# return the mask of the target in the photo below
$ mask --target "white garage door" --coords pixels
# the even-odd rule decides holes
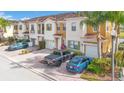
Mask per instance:
[[[87,45],[86,48],[86,56],[93,57],[98,57],[97,48],[97,46],[95,45]]]
[[[50,49],[54,49],[55,48],[55,44],[54,40],[46,40],[46,48]]]

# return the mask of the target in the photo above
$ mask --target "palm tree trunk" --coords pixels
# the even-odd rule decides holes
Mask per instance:
[[[101,58],[102,57],[101,52],[101,40],[99,38],[97,41],[97,48],[98,54],[98,58]]]
[[[119,51],[118,50],[119,41],[119,37],[120,31],[119,24],[117,24],[117,35],[115,45],[115,52]]]
[[[98,58],[101,58],[102,57],[101,48],[101,42],[100,37],[101,39],[100,32],[100,27],[98,27],[97,40],[97,48],[98,54]]]
[[[118,50],[119,40],[119,35],[117,35],[115,42],[115,52],[119,51]]]

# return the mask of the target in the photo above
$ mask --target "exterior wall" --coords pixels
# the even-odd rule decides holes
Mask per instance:
[[[60,25],[60,31],[57,31],[57,27],[56,30],[56,34],[61,34],[63,38],[66,38],[66,31],[63,30],[64,23],[67,24],[64,22],[58,22]]]
[[[54,36],[56,29],[56,25],[54,21],[50,20],[46,20],[44,23],[45,27],[45,33],[44,31],[45,38],[44,36],[45,40],[54,40]],[[46,25],[48,24],[52,24],[52,30],[51,31],[47,31]]]
[[[37,23],[35,22],[30,22],[29,25],[29,34],[30,40],[33,39],[35,39],[35,45],[38,45],[38,38],[37,37],[38,33],[37,30],[38,32],[37,27]],[[31,25],[34,25],[34,33],[31,33]]]
[[[87,25],[87,34],[97,34],[97,33],[93,31],[93,27],[89,25]]]
[[[20,39],[25,37],[24,36],[23,32],[25,31],[25,27],[24,23],[20,22],[18,24],[18,36]],[[19,29],[19,26],[22,25],[22,30]]]
[[[55,40],[54,35],[56,30],[56,26],[55,22],[49,19],[45,20],[44,23],[45,29],[44,34],[44,38],[46,42],[46,47],[50,47],[48,44],[48,43],[51,44],[51,49],[54,48],[55,48]],[[46,25],[48,24],[52,24],[52,30],[50,31],[47,30]]]
[[[63,37],[59,37],[58,42],[59,47],[61,47],[62,38],[64,38],[66,42],[66,46],[68,46],[68,40],[79,41],[80,43],[80,51],[83,52],[84,52],[83,50],[84,46],[82,46],[82,41],[81,37],[85,35],[86,34],[96,34],[98,33],[93,31],[93,27],[88,25],[87,27],[86,24],[83,24],[82,28],[80,25],[81,20],[82,21],[86,19],[81,17],[76,17],[74,18],[67,18],[66,21],[58,21],[57,23],[60,23],[60,31],[57,31],[57,25],[56,22],[50,19],[46,19],[44,22],[38,22],[40,23],[34,22],[29,22],[29,34],[30,40],[33,39],[35,39],[35,45],[38,45],[39,40],[42,40],[42,36],[44,38],[48,45],[49,42],[54,49],[56,47],[56,43],[54,34],[61,34],[62,36]],[[108,51],[110,51],[111,47],[111,37],[112,25],[111,23],[107,21],[106,23],[102,24],[100,24],[100,32],[107,40],[103,42],[102,47],[102,52],[105,53]],[[18,25],[18,34],[19,38],[24,38],[24,33],[22,32],[25,32],[26,28],[25,24],[21,22],[19,22]],[[38,31],[38,24],[41,24],[41,29],[40,29],[42,32],[42,23],[44,24],[44,34],[39,34]],[[47,31],[46,26],[48,24],[52,24],[52,29],[51,31]],[[72,23],[75,22],[76,22],[76,31],[72,31]],[[35,32],[33,33],[31,33],[31,24],[35,25],[34,26]],[[10,28],[7,28],[7,31],[11,30],[11,36],[14,30],[12,29],[15,27],[11,26]],[[66,25],[66,31],[63,31],[63,26],[64,22]],[[22,25],[22,30],[19,29],[19,25]]]
[[[67,19],[66,24],[66,44],[68,47],[68,40],[80,41],[78,42],[80,42],[80,51],[83,52],[82,49],[83,51],[83,46],[81,44],[82,43],[81,36],[86,34],[86,27],[85,26],[87,25],[83,25],[83,27],[80,26],[80,22],[85,19],[81,18],[70,18],[72,19]],[[71,26],[72,22],[76,22],[76,31],[72,31],[71,28]]]
[[[6,33],[4,33],[4,37],[6,38],[9,37],[13,37],[14,26],[12,25],[8,26],[6,28]]]

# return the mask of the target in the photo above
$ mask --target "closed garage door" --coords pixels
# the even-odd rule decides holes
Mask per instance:
[[[93,57],[98,57],[97,49],[97,45],[86,45],[86,56]]]
[[[55,44],[54,40],[46,40],[46,48],[50,49],[54,49],[55,48]]]

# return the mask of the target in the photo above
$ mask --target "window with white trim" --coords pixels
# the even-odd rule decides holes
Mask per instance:
[[[72,31],[76,31],[76,22],[72,22],[71,26],[72,30]]]
[[[19,30],[22,30],[22,25],[19,25]]]
[[[63,23],[63,31],[66,31],[66,23]]]
[[[57,23],[57,31],[60,31],[60,23]]]
[[[31,33],[35,33],[34,25],[32,23],[31,26]]]
[[[80,42],[78,41],[68,40],[68,47],[72,49],[76,49],[79,50],[80,48]]]
[[[46,24],[46,27],[47,31],[51,31],[52,29],[52,24]]]

